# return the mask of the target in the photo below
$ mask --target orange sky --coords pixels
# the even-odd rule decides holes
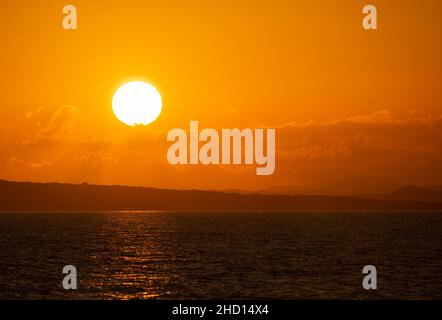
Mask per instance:
[[[62,9],[66,1],[19,1],[5,0],[0,11],[0,68],[1,72],[0,119],[0,178],[15,180],[79,182],[138,185],[176,188],[313,190],[319,192],[352,193],[387,190],[406,184],[442,184],[442,59],[442,2],[437,0],[372,1],[342,0],[294,1],[290,0],[222,1],[77,0],[71,3],[77,6],[79,30],[67,31],[62,28]],[[277,127],[277,159],[275,175],[257,178],[252,167],[173,167],[166,160],[166,132],[173,128],[188,128],[190,120],[198,120],[201,127],[228,128],[260,125]],[[163,112],[156,122],[145,128],[128,128],[113,116],[111,105],[112,95],[121,84],[130,80],[144,80],[153,84],[163,96]],[[379,13],[379,31],[364,31],[361,26],[363,5],[376,3]]]

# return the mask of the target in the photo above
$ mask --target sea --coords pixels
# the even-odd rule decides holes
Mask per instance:
[[[442,213],[418,212],[150,212],[2,212],[0,216],[0,299],[240,299],[442,299]],[[63,268],[68,265],[76,267],[77,290],[65,290],[63,286]],[[371,264],[376,270],[376,290],[366,290],[363,286],[363,267]]]

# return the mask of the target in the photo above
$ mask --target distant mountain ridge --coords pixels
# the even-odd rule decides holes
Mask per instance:
[[[72,184],[47,183],[15,182],[0,180],[0,211],[100,211],[113,210],[117,211],[132,210],[167,210],[236,211],[298,211],[303,210],[336,211],[391,210],[442,210],[442,202],[397,201],[330,196],[304,196],[249,194],[229,193],[213,191],[156,189],[144,187],[106,186],[84,184],[80,185]]]
[[[442,202],[442,190],[431,189],[428,187],[421,187],[413,185],[408,185],[397,190],[391,193],[385,194],[381,194],[367,195],[361,196],[361,198],[370,199],[382,200],[393,201],[409,201],[432,202]]]

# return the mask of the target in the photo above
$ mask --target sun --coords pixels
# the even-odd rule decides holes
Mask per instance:
[[[161,112],[162,108],[162,101],[161,96],[157,90],[151,85],[147,83],[139,81],[125,83],[117,90],[113,97],[112,105],[114,114],[120,121],[129,126],[144,125],[148,125],[157,119]]]

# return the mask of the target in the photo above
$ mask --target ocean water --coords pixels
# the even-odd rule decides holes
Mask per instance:
[[[288,299],[442,299],[442,213],[238,213],[142,212],[60,213],[15,213],[0,213],[0,299]],[[378,273],[378,291],[367,291],[362,288],[363,265],[375,265]],[[65,291],[62,287],[64,265],[75,265],[78,273],[78,291]]]

